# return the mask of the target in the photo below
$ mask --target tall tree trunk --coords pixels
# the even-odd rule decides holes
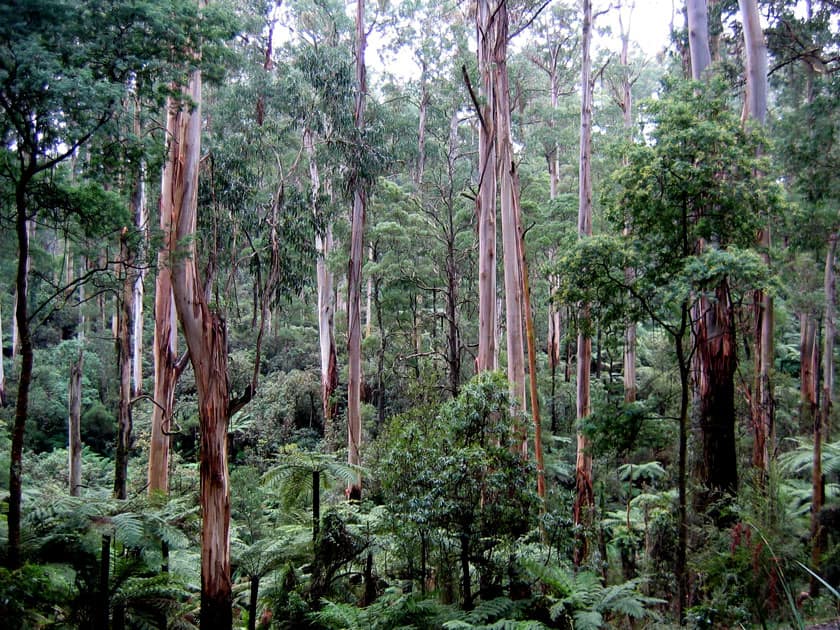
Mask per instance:
[[[164,164],[161,180],[160,214],[159,223],[163,239],[157,260],[157,274],[155,284],[155,320],[153,346],[154,368],[154,403],[152,414],[148,475],[149,494],[169,492],[168,477],[171,423],[174,406],[174,396],[178,373],[176,366],[177,341],[176,316],[172,293],[172,271],[170,267],[170,252],[174,252],[177,246],[173,213],[173,191],[175,160],[177,155],[178,129],[177,105],[170,97],[166,105],[166,131],[168,158]]]
[[[691,66],[691,75],[694,80],[700,80],[711,62],[711,53],[709,41],[709,26],[706,0],[686,0],[686,10],[689,34],[689,47]]]
[[[332,249],[332,226],[328,222],[324,227],[324,235],[316,234],[315,238],[316,256],[316,275],[319,343],[321,374],[321,396],[325,436],[330,434],[335,408],[332,398],[338,382],[336,351],[334,329],[333,275],[326,263]],[[320,176],[315,155],[315,149],[312,131],[307,128],[304,132],[303,141],[309,162],[312,210],[318,224],[323,214],[318,205],[321,187]]]
[[[684,301],[681,305],[681,317],[680,326],[674,336],[675,350],[678,361],[680,381],[679,443],[678,448],[678,542],[675,563],[675,576],[677,583],[677,618],[680,624],[684,624],[685,611],[688,601],[688,575],[686,558],[687,554],[688,534],[687,481],[688,438],[690,381],[690,359],[686,356],[684,344],[686,335],[690,327],[689,319],[690,309],[688,302]]]
[[[492,72],[492,58],[494,43],[493,17],[489,0],[479,0],[476,15],[478,68],[481,79],[481,102],[478,113],[480,121],[479,128],[478,191],[476,197],[476,217],[478,225],[478,252],[479,332],[476,372],[496,369],[496,174],[495,111],[497,105]]]
[[[698,434],[700,452],[696,458],[695,477],[702,488],[695,497],[695,506],[698,512],[703,513],[709,505],[737,489],[737,475],[735,441],[734,377],[736,366],[734,339],[735,333],[734,315],[727,281],[723,280],[716,288],[714,301],[703,297],[699,301],[696,319],[695,337],[697,368],[696,382],[698,397]]]
[[[424,58],[421,62],[420,91],[419,111],[418,134],[418,153],[415,178],[415,182],[419,189],[422,184],[425,172],[426,154],[426,140],[427,112],[430,99],[427,81],[428,65]]]
[[[128,228],[124,228],[120,238],[120,263],[123,280],[123,289],[118,311],[118,333],[115,341],[119,380],[119,391],[117,433],[117,441],[115,455],[114,497],[118,499],[127,499],[128,454],[130,447],[132,426],[131,409],[131,338],[130,327],[132,315],[135,284],[134,267],[134,258],[129,241]]]
[[[592,235],[591,135],[592,131],[592,89],[591,70],[592,6],[591,0],[583,0],[583,13],[581,47],[582,51],[581,88],[582,92],[580,136],[579,197],[578,238],[586,238]],[[576,487],[573,515],[575,525],[584,529],[591,524],[594,505],[594,495],[592,475],[592,460],[587,437],[578,429],[575,473]],[[576,416],[579,422],[590,414],[590,378],[592,343],[587,333],[579,332],[577,344],[577,393]],[[574,560],[577,567],[589,556],[586,532],[576,540]],[[589,317],[589,306],[583,303],[580,307],[579,320],[585,327]]]
[[[755,384],[753,389],[751,413],[754,431],[753,465],[765,474],[769,472],[770,455],[773,451],[774,417],[771,375],[773,363],[773,343],[774,315],[772,298],[765,291],[756,291],[754,297],[756,314],[754,336]],[[743,30],[746,55],[746,102],[745,113],[759,125],[763,126],[766,120],[767,100],[767,51],[759,17],[757,0],[738,0],[743,22]],[[759,232],[758,243],[765,265],[770,266],[769,248],[771,243],[769,225],[765,225]]]
[[[360,400],[361,394],[361,314],[360,310],[362,261],[364,249],[364,229],[367,195],[364,184],[360,179],[361,174],[357,173],[353,194],[354,200],[352,213],[350,255],[348,278],[348,462],[352,465],[361,465],[360,450],[362,435]],[[364,0],[356,0],[356,76],[357,90],[354,115],[354,121],[358,133],[362,132],[364,125],[366,82],[365,52],[366,42],[366,33],[364,23]],[[347,487],[348,498],[358,500],[361,496],[361,477],[358,475]]]
[[[498,177],[500,185],[500,209],[502,228],[506,326],[507,371],[511,392],[511,398],[521,410],[526,410],[522,293],[522,275],[516,214],[518,191],[514,181],[516,169],[513,159],[507,61],[508,20],[506,0],[501,0],[496,10],[494,21],[495,33],[492,55],[495,93],[497,98],[496,107],[496,138]],[[525,426],[516,428],[517,435],[515,445],[523,454],[528,453]]]
[[[735,429],[734,380],[736,361],[734,314],[727,281],[723,279],[715,289],[715,302],[703,297],[698,301],[693,318],[696,322],[695,335],[698,408],[698,442],[700,450],[696,459],[694,474],[699,485],[704,488],[695,496],[695,509],[704,513],[709,504],[737,488],[737,470],[735,444]],[[689,39],[693,79],[702,80],[711,62],[708,32],[708,17],[705,0],[687,0]]]
[[[812,431],[816,421],[817,409],[817,388],[819,355],[817,349],[817,321],[810,313],[800,313],[800,431]]]
[[[8,530],[8,553],[7,560],[9,568],[16,569],[21,565],[20,546],[22,504],[22,455],[26,421],[28,414],[29,393],[32,379],[33,361],[34,356],[28,316],[29,232],[28,226],[29,212],[26,202],[26,189],[34,174],[34,167],[22,174],[16,188],[16,212],[15,223],[18,247],[18,253],[16,277],[16,322],[20,343],[21,364],[18,385],[10,458],[9,501],[7,520]]]
[[[78,337],[79,345],[79,352],[76,359],[72,363],[70,369],[69,396],[68,439],[69,479],[69,491],[71,496],[80,496],[82,484],[82,450],[81,427],[82,378],[84,359],[84,351],[83,347],[84,337],[81,326]]]
[[[198,176],[201,126],[201,72],[193,70],[182,107],[169,109],[168,115],[175,117],[176,134],[171,140],[168,158],[172,163],[171,204],[176,237],[171,245],[187,242],[185,256],[170,250],[168,261],[172,275],[172,290],[177,311],[189,352],[197,387],[200,428],[200,502],[202,517],[201,581],[201,625],[203,629],[229,629],[232,625],[232,592],[230,566],[230,502],[227,457],[227,428],[229,416],[229,392],[226,332],[223,320],[210,311],[198,275],[194,237],[196,228]]]
[[[5,361],[3,337],[2,316],[2,308],[0,308],[0,407],[5,407],[7,403],[6,384],[4,361]]]
[[[830,417],[833,401],[834,366],[833,361],[835,329],[834,317],[835,305],[835,276],[834,269],[838,240],[838,233],[835,229],[829,236],[825,263],[824,282],[825,298],[823,348],[823,383],[819,413],[814,412],[812,485],[811,524],[811,562],[813,571],[819,573],[825,542],[825,533],[820,522],[820,517],[825,498],[824,494],[825,480],[822,471],[822,442],[828,439]],[[813,598],[819,594],[820,582],[812,576],[810,582],[810,593]]]
[[[623,124],[628,141],[632,140],[633,117],[632,110],[632,87],[629,60],[630,23],[635,6],[634,1],[630,6],[630,10],[626,26],[619,10],[620,37],[622,45],[620,55],[620,62],[622,69],[622,76],[620,100],[619,106],[622,112]],[[636,364],[637,338],[636,321],[629,321],[625,327],[623,359],[623,374],[624,399],[626,403],[636,402],[637,392]],[[625,276],[628,282],[632,282],[634,273],[632,268],[625,268]],[[632,226],[626,224],[625,233],[629,233]]]
[[[445,295],[445,315],[447,322],[447,359],[449,370],[450,391],[453,398],[457,397],[460,388],[461,368],[461,355],[460,338],[457,315],[458,291],[458,277],[455,214],[452,183],[455,177],[455,162],[458,144],[458,117],[456,109],[450,118],[449,141],[449,149],[447,154],[448,176],[449,186],[446,199],[447,217],[446,252],[446,271],[447,283]],[[433,298],[437,295],[433,293]]]
[[[144,326],[143,313],[144,281],[146,270],[149,237],[148,214],[146,199],[146,166],[145,159],[141,158],[136,175],[134,191],[132,195],[131,202],[135,225],[138,234],[142,235],[142,254],[140,262],[135,273],[132,302],[133,306],[132,322],[133,320],[132,376],[133,382],[132,397],[139,396],[142,392],[143,366],[143,336]],[[140,100],[138,95],[135,99],[134,124],[134,133],[136,137],[141,137],[142,129],[140,111]]]

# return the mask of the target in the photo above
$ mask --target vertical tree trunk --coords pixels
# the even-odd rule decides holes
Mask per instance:
[[[22,456],[25,428],[28,412],[29,393],[32,379],[33,361],[34,356],[28,317],[29,232],[27,223],[29,217],[25,193],[29,182],[34,174],[34,168],[22,175],[16,187],[16,212],[15,223],[18,247],[18,253],[16,277],[16,322],[20,343],[21,363],[12,436],[10,459],[9,502],[7,519],[8,529],[8,566],[13,570],[21,565],[20,546],[22,504]]]
[[[756,291],[754,296],[755,306],[754,354],[755,366],[755,384],[753,388],[751,416],[754,430],[753,466],[765,473],[769,472],[770,454],[773,450],[774,416],[771,375],[773,363],[773,342],[774,316],[772,299],[765,291]],[[745,113],[758,124],[763,126],[766,120],[767,100],[767,51],[760,22],[757,0],[738,0],[743,22],[743,29],[746,58],[746,102]],[[765,265],[769,266],[770,228],[767,224],[759,232],[758,243]]]
[[[82,484],[82,446],[80,425],[81,417],[82,378],[84,355],[81,339],[78,356],[72,363],[70,369],[69,396],[69,412],[68,425],[69,491],[71,496],[80,496]]]
[[[622,67],[622,77],[620,101],[624,128],[628,141],[632,140],[633,117],[632,110],[632,86],[629,61],[630,22],[635,4],[631,3],[627,26],[625,24],[621,12],[619,11],[620,36],[622,45],[620,55],[620,63]],[[636,321],[629,321],[626,326],[624,336],[623,371],[624,399],[626,403],[636,402],[637,391],[636,362],[637,336]],[[625,276],[629,283],[633,281],[633,272],[632,268],[625,268]],[[629,232],[631,226],[626,224],[625,233]]]
[[[6,382],[4,364],[5,359],[4,355],[4,351],[2,319],[2,308],[0,308],[0,407],[5,407],[7,403],[6,386]]]
[[[362,436],[360,400],[361,392],[361,315],[360,311],[361,291],[361,279],[364,231],[367,192],[358,172],[354,188],[354,199],[351,226],[350,258],[348,276],[348,464],[360,466],[360,447]],[[361,133],[364,126],[365,94],[367,89],[365,59],[366,33],[364,23],[364,0],[357,0],[356,9],[356,74],[357,90],[354,115],[357,132]],[[347,492],[348,498],[358,500],[361,496],[361,475],[348,485]]]
[[[453,398],[457,396],[460,388],[461,368],[461,355],[460,338],[457,315],[458,292],[458,276],[455,216],[455,212],[453,196],[453,186],[449,185],[447,200],[446,268],[447,284],[445,296],[445,314],[447,322],[447,359],[449,370],[450,391]],[[455,176],[455,159],[457,154],[458,140],[458,114],[455,110],[450,118],[449,141],[449,148],[447,156],[448,170],[448,181],[453,183]]]
[[[131,204],[137,233],[142,235],[142,259],[135,272],[132,303],[133,307],[132,322],[133,320],[132,377],[133,381],[132,396],[139,396],[142,392],[143,366],[143,333],[144,329],[143,310],[144,285],[149,239],[148,212],[146,200],[146,166],[145,159],[141,158],[136,175],[135,185],[131,200]],[[136,137],[141,137],[142,129],[140,111],[140,99],[138,95],[135,99],[134,122],[134,133]]]
[[[737,476],[735,442],[734,376],[736,367],[734,340],[734,315],[728,285],[725,279],[715,290],[715,301],[703,298],[699,301],[695,338],[697,364],[698,422],[700,454],[696,459],[695,478],[705,488],[697,492],[695,505],[698,512],[703,513],[709,505],[737,489]]]
[[[418,153],[415,180],[418,189],[422,184],[425,171],[426,155],[426,138],[427,112],[430,99],[428,91],[427,78],[428,70],[426,62],[424,58],[421,62],[420,91],[419,111],[418,134]]]
[[[176,238],[172,244],[187,243],[185,255],[174,256],[172,251],[167,259],[172,275],[172,287],[175,305],[189,351],[197,388],[200,426],[200,502],[202,517],[201,581],[201,629],[229,629],[232,625],[232,592],[230,566],[230,503],[227,458],[227,428],[229,416],[229,392],[226,333],[223,320],[210,311],[198,275],[194,237],[196,228],[198,175],[201,126],[201,72],[193,70],[183,105],[175,114],[175,134],[169,156],[173,160],[171,189],[172,217]]]
[[[688,537],[687,477],[689,407],[690,381],[690,360],[686,355],[684,345],[685,338],[690,326],[689,320],[690,308],[687,300],[681,304],[681,319],[680,326],[674,336],[675,350],[678,361],[680,381],[679,443],[678,448],[678,542],[675,563],[675,576],[677,583],[677,618],[680,624],[684,624],[685,612],[688,601],[688,576],[686,560]]]
[[[507,371],[511,392],[511,398],[522,410],[526,409],[525,390],[524,343],[522,316],[522,275],[515,206],[518,202],[518,193],[514,181],[516,167],[513,159],[507,61],[508,20],[506,0],[501,0],[496,10],[493,24],[495,31],[492,54],[494,88],[496,96],[496,138],[498,177],[500,184],[500,209],[502,228],[506,326]],[[526,428],[518,426],[515,447],[527,454]]]
[[[700,447],[694,472],[698,484],[704,488],[695,496],[695,508],[702,513],[710,503],[737,489],[737,470],[735,444],[734,378],[736,366],[736,356],[734,314],[727,281],[723,280],[715,289],[715,302],[703,297],[698,301],[693,318],[696,322],[695,335],[698,407],[698,443]],[[686,0],[693,80],[701,80],[711,62],[708,32],[708,17],[705,0]]]
[[[691,75],[694,80],[700,80],[711,62],[711,53],[709,41],[708,18],[706,0],[686,0],[686,10],[689,33],[689,47],[691,66]]]
[[[800,313],[800,431],[812,431],[816,420],[817,410],[817,389],[818,367],[817,336],[817,322],[810,313]]]
[[[135,285],[133,266],[134,259],[129,242],[128,228],[123,228],[120,240],[121,273],[123,277],[123,289],[118,312],[118,333],[115,341],[119,380],[119,391],[117,433],[117,441],[115,455],[115,469],[114,496],[118,499],[127,499],[128,454],[130,447],[132,426],[131,409],[131,340],[130,326],[133,310],[133,301]]]
[[[479,333],[477,363],[477,372],[496,369],[496,169],[495,120],[496,98],[492,74],[492,56],[494,45],[494,31],[489,0],[478,0],[476,16],[478,65],[482,89],[481,95],[479,136],[478,187],[476,199],[476,216],[478,224],[479,310]]]
[[[591,0],[583,0],[583,13],[581,47],[582,51],[581,87],[582,93],[580,135],[579,198],[578,232],[580,238],[588,238],[592,233],[591,137],[592,129],[592,90],[591,69],[592,7]],[[576,483],[576,492],[573,510],[575,526],[586,528],[590,523],[594,506],[594,495],[592,475],[592,459],[587,438],[578,430],[575,473]],[[577,393],[576,416],[579,422],[590,414],[590,395],[591,339],[587,333],[579,332],[577,344]],[[576,540],[574,560],[577,567],[588,557],[588,546],[585,533]],[[579,320],[584,327],[589,318],[589,307],[585,304],[580,306]]]
[[[820,514],[825,501],[824,490],[825,481],[822,471],[822,442],[829,437],[829,423],[833,400],[834,367],[833,362],[835,327],[834,321],[835,279],[834,269],[838,240],[838,231],[833,231],[829,236],[825,263],[824,282],[825,298],[823,348],[823,384],[819,412],[814,412],[812,484],[811,527],[811,564],[814,571],[819,573],[825,542],[825,533],[820,522]],[[819,594],[820,582],[812,576],[810,582],[810,593],[813,598]]]
[[[315,238],[316,256],[316,275],[319,343],[321,374],[321,397],[325,436],[332,432],[331,426],[333,419],[335,406],[332,397],[338,382],[336,351],[334,333],[333,275],[326,263],[332,249],[332,226],[328,222],[324,227],[324,235],[316,234]],[[322,215],[318,202],[321,187],[320,176],[315,155],[315,149],[312,131],[308,128],[304,130],[303,142],[309,161],[312,209],[317,221]]]

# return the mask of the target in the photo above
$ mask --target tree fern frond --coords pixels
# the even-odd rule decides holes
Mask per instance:
[[[575,630],[599,630],[603,624],[603,618],[600,612],[594,611],[575,611],[573,615]]]

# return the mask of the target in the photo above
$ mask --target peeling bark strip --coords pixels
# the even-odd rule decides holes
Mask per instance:
[[[734,377],[736,366],[735,329],[733,308],[727,283],[724,279],[716,288],[714,302],[704,297],[698,302],[695,336],[697,362],[696,371],[696,384],[699,396],[698,423],[701,452],[696,462],[695,473],[697,479],[707,490],[698,492],[695,503],[696,509],[702,514],[710,504],[737,489],[737,478],[735,440]]]
[[[524,352],[522,271],[519,250],[520,243],[516,209],[519,194],[511,138],[511,122],[507,62],[508,20],[506,0],[501,0],[495,12],[493,28],[495,32],[492,53],[494,89],[497,96],[496,111],[496,137],[498,177],[500,186],[500,210],[502,227],[507,361],[507,373],[512,400],[522,410],[526,410]],[[525,426],[520,422],[515,428],[516,436],[513,448],[520,451],[523,456],[527,454],[527,434]]]
[[[201,73],[196,69],[191,75],[181,108],[175,114],[174,136],[170,140],[171,182],[172,222],[175,228],[175,243],[188,243],[185,255],[169,260],[174,300],[194,371],[198,397],[200,429],[200,502],[202,517],[201,581],[201,629],[232,628],[232,597],[230,555],[230,505],[227,457],[227,427],[229,416],[229,386],[227,370],[227,347],[224,320],[210,311],[198,277],[194,235],[196,230],[198,177],[201,125]]]
[[[173,194],[172,190],[175,165],[178,159],[178,105],[169,97],[166,104],[166,123],[167,155],[161,179],[160,224],[163,242],[158,253],[157,274],[155,285],[155,321],[153,347],[154,367],[154,397],[148,470],[149,493],[161,492],[168,493],[168,476],[171,422],[174,405],[174,393],[177,380],[176,365],[177,342],[176,323],[176,314],[173,303],[171,270],[168,262],[175,259],[176,240],[175,227],[172,217],[173,207]]]

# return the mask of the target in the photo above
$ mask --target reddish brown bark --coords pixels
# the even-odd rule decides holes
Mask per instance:
[[[727,282],[724,280],[716,287],[714,301],[703,298],[698,303],[694,343],[696,347],[696,384],[698,395],[698,423],[700,447],[695,467],[695,477],[702,488],[695,497],[695,507],[701,514],[713,502],[723,498],[725,494],[734,492],[737,488],[737,478],[735,437],[734,378],[736,367],[736,357],[734,316]]]
[[[154,369],[154,405],[152,411],[152,420],[148,472],[149,493],[161,492],[168,493],[168,476],[171,422],[174,405],[175,386],[177,381],[176,358],[177,346],[176,315],[173,303],[171,271],[169,267],[170,254],[174,254],[176,245],[175,227],[172,220],[173,204],[173,180],[175,164],[177,159],[178,105],[168,98],[166,108],[166,132],[168,151],[161,180],[160,217],[159,223],[163,240],[158,256],[155,290],[155,321],[153,345]]]
[[[229,629],[232,625],[232,596],[230,554],[230,502],[227,457],[227,428],[229,416],[229,392],[226,333],[223,320],[210,310],[198,276],[194,236],[197,217],[197,197],[201,126],[201,73],[196,69],[192,74],[182,107],[169,113],[176,118],[169,158],[173,160],[171,194],[172,220],[175,227],[176,243],[187,243],[186,251],[168,259],[172,276],[173,297],[189,352],[197,387],[200,428],[200,502],[202,518],[201,570],[201,629]]]

